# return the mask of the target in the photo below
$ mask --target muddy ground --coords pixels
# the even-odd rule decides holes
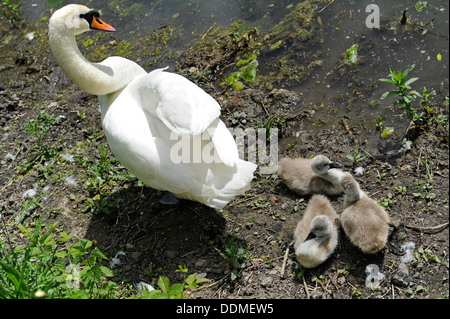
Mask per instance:
[[[176,271],[180,265],[212,281],[190,293],[189,298],[288,298],[341,299],[392,298],[449,298],[449,252],[448,213],[449,177],[448,120],[421,133],[413,139],[410,150],[400,150],[409,122],[403,111],[382,105],[377,106],[397,118],[395,134],[383,140],[373,124],[358,116],[348,118],[346,109],[371,103],[369,82],[361,87],[362,95],[350,88],[345,96],[336,97],[339,109],[329,109],[326,104],[305,105],[300,94],[277,85],[275,80],[270,88],[256,82],[237,92],[222,83],[233,70],[224,66],[233,64],[235,56],[248,49],[252,37],[262,36],[249,32],[238,43],[220,42],[219,51],[199,57],[198,43],[171,54],[177,57],[170,71],[177,71],[196,83],[222,104],[222,120],[230,127],[254,127],[276,115],[283,120],[279,124],[279,156],[308,157],[321,153],[345,165],[345,170],[353,173],[356,166],[364,167],[364,175],[356,177],[365,191],[373,198],[384,204],[392,220],[388,244],[383,251],[373,256],[364,255],[341,233],[339,247],[329,260],[315,269],[302,271],[296,262],[292,247],[293,231],[307,205],[309,197],[302,197],[289,190],[276,174],[266,175],[256,173],[251,189],[244,195],[236,198],[220,212],[194,202],[182,201],[177,207],[159,205],[160,192],[144,186],[127,172],[108,150],[101,126],[97,98],[82,91],[68,80],[54,62],[45,39],[45,21],[32,25],[17,21],[12,24],[1,19],[1,41],[13,32],[22,34],[31,29],[36,30],[36,39],[32,42],[22,37],[14,37],[0,48],[2,64],[0,68],[0,209],[11,230],[17,216],[26,210],[23,195],[26,190],[35,189],[39,197],[47,185],[47,193],[40,197],[39,207],[27,211],[22,222],[27,223],[46,213],[47,222],[62,221],[58,227],[76,238],[95,239],[99,248],[112,258],[120,249],[126,253],[119,256],[121,264],[114,269],[116,276],[112,279],[122,285],[143,281],[154,285],[160,275],[168,276],[172,282],[179,282],[182,277]],[[51,124],[42,141],[56,150],[50,166],[43,160],[27,161],[36,151],[38,140],[25,132],[24,125],[31,119],[35,119],[42,110],[58,119]],[[101,192],[97,193],[83,186],[90,175],[87,167],[96,165],[101,160],[98,149],[100,144],[105,145],[111,170],[104,175],[109,178]],[[366,265],[375,264],[385,276],[376,289],[366,287]],[[231,244],[245,251],[236,269],[224,256],[226,246]],[[437,92],[436,106],[448,115],[448,106],[442,97],[448,96],[448,76]],[[342,65],[335,65],[335,76],[330,81],[350,81],[347,77],[355,77],[355,72],[342,70]],[[413,259],[403,264],[400,259],[406,254],[400,247],[407,242],[414,242]],[[348,157],[357,147],[364,159],[356,165]],[[338,212],[342,211],[342,196],[331,197],[333,205]],[[88,200],[100,196],[105,202],[92,206]],[[113,47],[114,43],[102,38],[103,45]],[[76,183],[67,182],[68,176],[73,176]],[[77,160],[73,161],[64,154],[73,155]],[[322,114],[333,114],[331,120]],[[409,32],[421,33],[412,28]]]

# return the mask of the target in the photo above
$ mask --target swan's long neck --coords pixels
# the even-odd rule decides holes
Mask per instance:
[[[129,60],[118,57],[109,58],[100,63],[93,63],[88,61],[81,53],[76,43],[75,36],[62,32],[56,28],[49,26],[49,41],[51,49],[56,61],[65,73],[74,83],[87,92],[97,95],[104,95],[119,91],[125,87],[136,75],[145,73],[145,71],[135,63]]]

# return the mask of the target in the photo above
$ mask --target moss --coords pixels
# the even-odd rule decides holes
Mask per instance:
[[[128,1],[120,0],[116,0],[108,3],[109,7],[118,13],[120,16],[125,17],[138,12],[142,9],[142,4],[138,3],[123,3]]]

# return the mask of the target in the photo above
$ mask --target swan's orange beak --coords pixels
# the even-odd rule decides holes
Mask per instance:
[[[106,31],[110,32],[114,32],[117,30],[111,26],[104,22],[100,19],[99,18],[94,16],[90,25],[91,28],[94,29]]]

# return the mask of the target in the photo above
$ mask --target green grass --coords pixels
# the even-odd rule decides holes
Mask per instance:
[[[6,238],[1,237],[0,248],[0,299],[23,299],[48,298],[64,299],[95,298],[113,298],[116,293],[116,284],[108,279],[113,276],[112,271],[101,263],[108,259],[98,248],[94,246],[92,241],[85,239],[71,240],[72,236],[62,231],[57,230],[58,222],[47,225],[42,224],[44,213],[42,213],[40,219],[35,223],[25,226],[17,223],[15,228],[7,230],[5,222],[1,220],[1,228]],[[19,234],[25,237],[24,242],[19,244],[13,242],[13,236]],[[9,231],[15,232],[10,235]]]

